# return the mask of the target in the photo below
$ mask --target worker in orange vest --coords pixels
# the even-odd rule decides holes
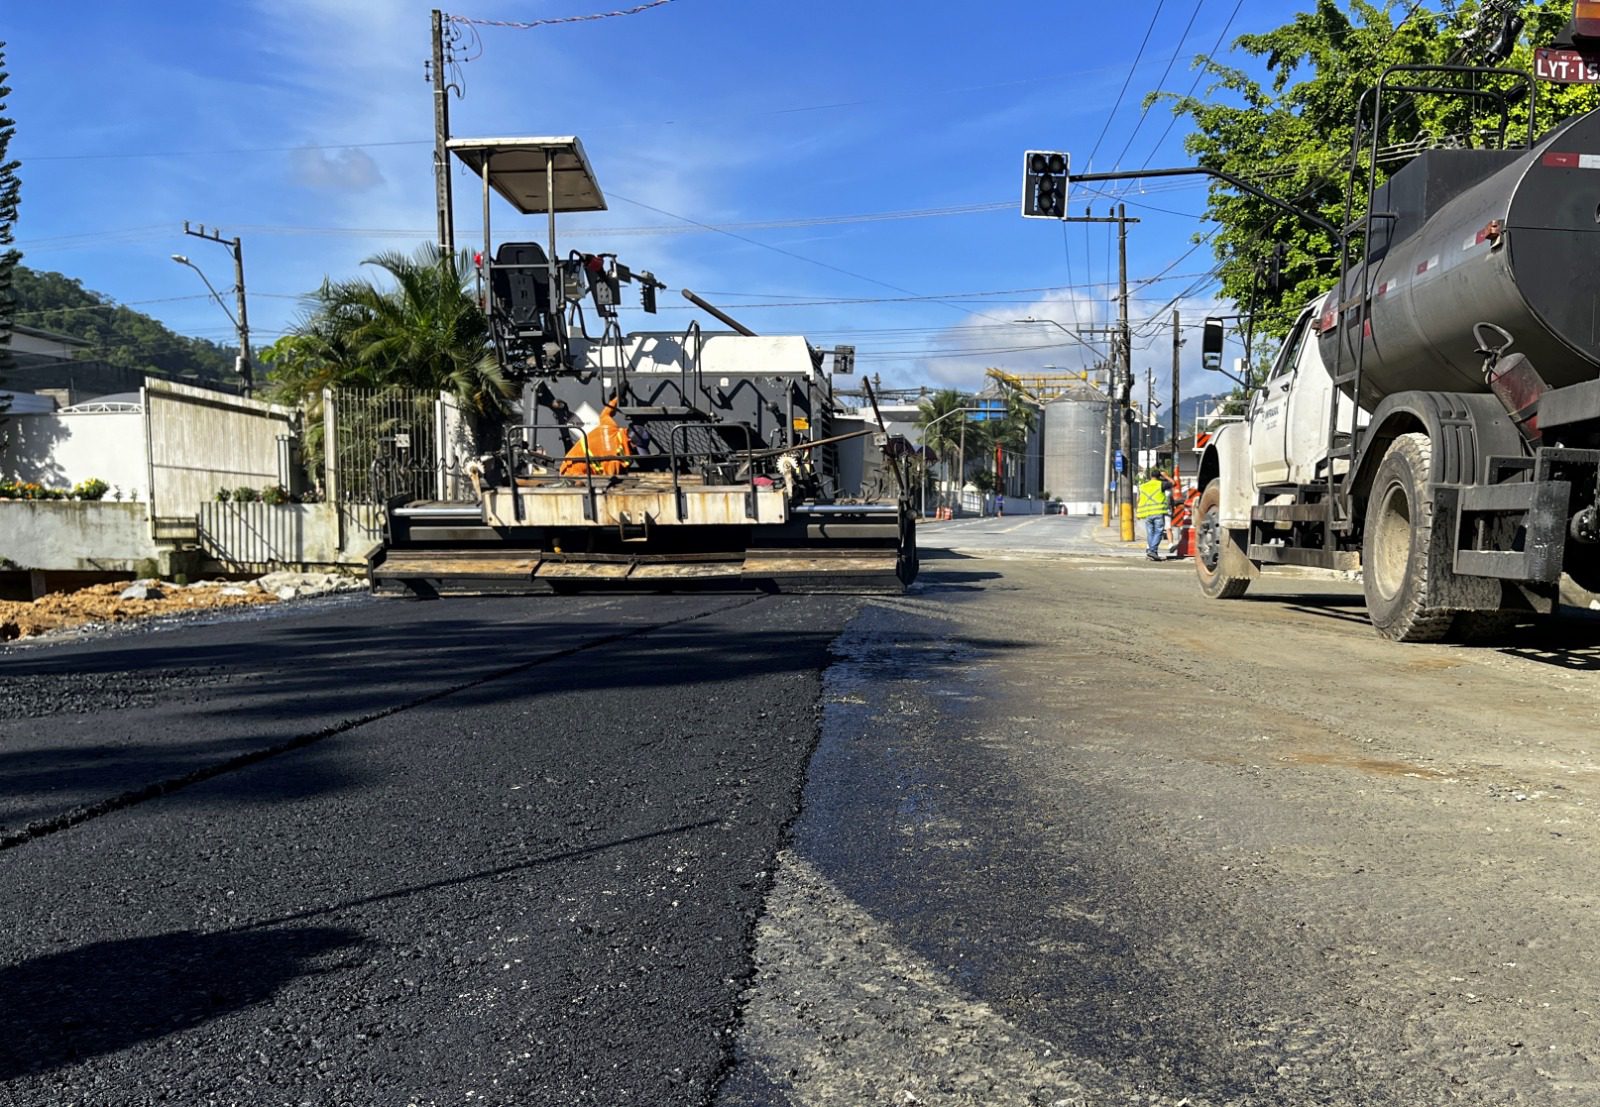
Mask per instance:
[[[633,453],[626,430],[616,422],[615,417],[620,397],[614,396],[601,411],[596,426],[585,434],[567,453],[559,470],[561,476],[584,476],[592,474],[613,477],[618,476],[629,466],[625,458]]]

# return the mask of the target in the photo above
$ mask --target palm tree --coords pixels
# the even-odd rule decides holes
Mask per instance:
[[[308,298],[305,310],[294,330],[262,354],[269,365],[274,394],[281,399],[315,405],[324,387],[402,387],[453,393],[464,407],[484,415],[498,412],[513,389],[498,367],[491,345],[487,319],[467,288],[468,255],[452,258],[430,243],[410,256],[391,251],[369,258],[363,263],[382,269],[393,281],[385,288],[369,279],[326,281]]]
[[[1029,438],[1037,424],[1040,409],[1031,396],[1010,383],[1001,381],[999,385],[1003,402],[1003,412],[999,417],[988,421],[989,447],[997,445],[1006,451],[1021,452],[1026,450]],[[995,473],[997,487],[1004,489],[1003,473]]]
[[[956,389],[942,389],[931,394],[919,402],[917,424],[922,430],[922,445],[942,459],[947,477],[953,467],[952,460],[961,440],[961,426],[967,422],[967,416],[952,414],[967,406],[967,398]]]

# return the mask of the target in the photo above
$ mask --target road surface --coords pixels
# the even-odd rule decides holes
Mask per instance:
[[[1394,646],[1365,626],[1357,585],[1282,574],[1230,604],[1201,601],[1186,563],[1151,565],[1086,522],[1052,517],[929,526],[923,579],[906,597],[557,597],[422,604],[364,599],[276,617],[5,651],[0,662],[0,1104],[259,1104],[668,1103],[782,1107],[859,1103],[1233,1105],[1591,1104],[1600,1098],[1596,810],[1600,808],[1600,627],[1577,618],[1557,632],[1523,629],[1488,647]]]

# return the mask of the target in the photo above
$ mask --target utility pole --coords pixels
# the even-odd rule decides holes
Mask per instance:
[[[1179,311],[1175,308],[1172,315],[1172,331],[1173,335],[1171,388],[1170,437],[1172,456],[1172,479],[1175,490],[1181,490],[1179,481],[1180,467],[1178,440],[1180,428],[1179,414],[1180,402],[1180,349],[1182,344]]]
[[[956,499],[954,515],[960,516],[964,508],[964,496],[965,440],[966,418],[964,414],[960,424],[957,475],[956,473]]]
[[[1103,527],[1111,527],[1114,510],[1112,490],[1115,486],[1114,458],[1116,437],[1116,407],[1115,402],[1116,374],[1114,361],[1105,364],[1106,408],[1106,417],[1103,495]]]
[[[454,257],[453,203],[447,142],[449,137],[448,86],[446,79],[444,37],[444,12],[435,8],[431,14],[432,50],[430,73],[433,91],[435,143],[434,162],[435,169],[438,243],[442,254],[450,259]]]
[[[214,228],[208,232],[203,224],[194,230],[186,220],[183,233],[221,244],[228,248],[234,261],[236,306],[237,314],[234,319],[240,351],[236,368],[243,380],[244,396],[251,397],[254,389],[253,358],[250,344],[241,239],[236,236],[230,239],[223,238]]]
[[[1117,448],[1117,429],[1122,420],[1118,418],[1119,364],[1126,365],[1126,359],[1120,359],[1114,349],[1111,360],[1107,367],[1107,412],[1103,491],[1103,526],[1110,527],[1115,513],[1113,486],[1121,487],[1124,498],[1128,495],[1127,487],[1132,477],[1131,463],[1127,462],[1125,446],[1125,472],[1121,481],[1117,480],[1113,461]],[[1124,205],[1120,205],[1114,216],[1094,217],[1089,207],[1081,217],[1063,216],[1059,220],[1064,223],[1116,223],[1123,242],[1122,284],[1123,318],[1121,327],[1077,327],[1080,334],[1103,333],[1126,341],[1126,229],[1128,224],[1141,222],[1138,218],[1127,218]],[[1131,535],[1131,521],[1128,525]]]
[[[1144,419],[1140,431],[1141,445],[1147,443],[1153,436],[1153,429],[1158,426],[1155,415],[1154,387],[1153,368],[1147,366],[1147,396]],[[1154,458],[1155,447],[1151,442],[1150,447]]]
[[[1119,204],[1117,217],[1119,241],[1119,324],[1122,359],[1122,387],[1120,396],[1124,425],[1124,478],[1119,484],[1120,498],[1121,538],[1125,541],[1134,541],[1134,527],[1133,470],[1136,459],[1132,455],[1132,416],[1130,403],[1132,382],[1127,261],[1127,221],[1124,204]]]

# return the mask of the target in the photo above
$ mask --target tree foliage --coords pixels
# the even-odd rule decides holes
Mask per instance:
[[[11,283],[21,255],[14,247],[13,227],[17,217],[20,198],[20,181],[16,172],[20,163],[8,157],[9,143],[15,132],[14,121],[5,114],[10,91],[5,63],[4,42],[0,42],[0,384],[4,373],[11,363],[10,348],[11,323],[16,303]],[[0,398],[0,414],[10,406],[8,399]]]
[[[195,378],[204,383],[236,384],[235,349],[206,340],[179,335],[148,315],[119,304],[103,294],[84,288],[81,281],[57,272],[32,269],[17,265],[13,285],[17,322],[88,341],[92,345],[83,355],[115,365],[177,378]]]
[[[1240,36],[1233,47],[1265,65],[1266,82],[1217,58],[1197,59],[1213,81],[1202,97],[1154,93],[1195,123],[1186,147],[1201,165],[1241,175],[1273,195],[1309,209],[1336,226],[1344,221],[1357,102],[1392,64],[1479,63],[1499,21],[1495,7],[1471,0],[1435,13],[1409,3],[1376,4],[1368,0],[1316,0],[1310,8],[1274,31]],[[1255,301],[1257,331],[1275,339],[1286,334],[1299,307],[1333,285],[1339,268],[1337,245],[1330,235],[1259,199],[1217,183],[1209,192],[1206,216],[1220,225],[1212,241],[1225,297],[1245,306]],[[1379,184],[1401,165],[1407,148],[1418,140],[1441,145],[1485,145],[1499,115],[1455,97],[1414,96],[1406,100],[1385,98],[1389,122],[1380,135]],[[1539,0],[1518,6],[1526,25],[1506,66],[1531,71],[1533,45],[1552,42],[1571,13],[1570,0]],[[1539,85],[1535,93],[1539,128],[1600,105],[1596,87]],[[1285,245],[1280,292],[1257,292],[1258,271],[1277,242]],[[1512,108],[1508,137],[1513,143],[1526,136],[1529,103],[1526,97]],[[1365,209],[1365,162],[1353,204],[1355,216]]]
[[[453,393],[467,408],[485,414],[499,411],[512,390],[498,367],[491,346],[487,319],[467,288],[468,257],[452,258],[430,244],[411,256],[389,251],[366,260],[389,278],[384,284],[365,279],[326,281],[310,298],[294,330],[261,353],[269,367],[273,393],[283,401],[319,408],[322,389],[342,387],[405,387]]]

